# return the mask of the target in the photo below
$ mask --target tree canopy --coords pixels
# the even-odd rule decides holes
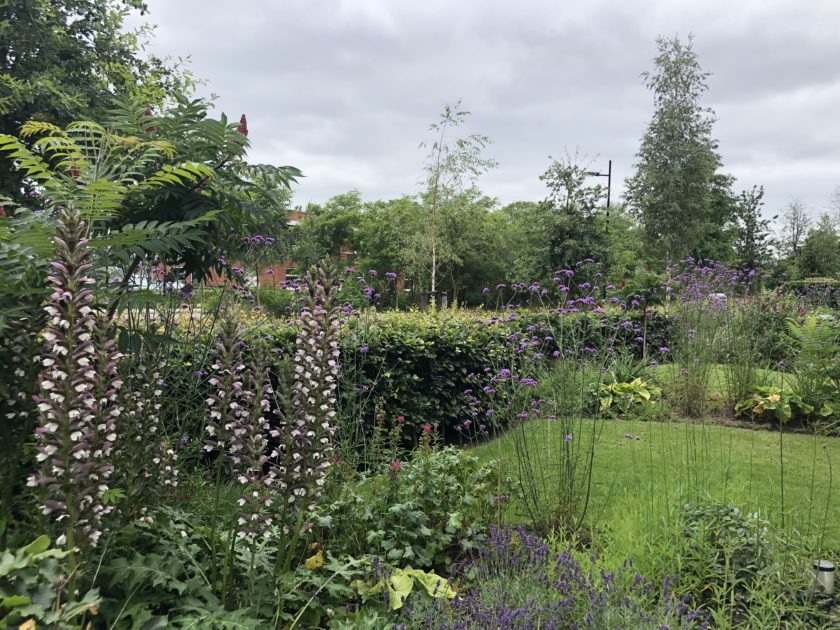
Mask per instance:
[[[685,43],[677,37],[661,38],[657,39],[658,54],[654,59],[654,70],[643,74],[645,86],[653,93],[654,113],[642,139],[634,174],[627,181],[626,200],[643,227],[650,248],[669,259],[692,255],[696,257],[719,257],[724,227],[731,221],[734,207],[731,191],[732,178],[720,172],[722,163],[712,131],[715,116],[711,109],[703,106],[701,99],[708,88],[707,80],[710,75],[701,68],[690,36]]]

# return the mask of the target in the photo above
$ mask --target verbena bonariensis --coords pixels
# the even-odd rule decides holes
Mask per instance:
[[[102,518],[113,509],[102,501],[112,472],[111,453],[116,436],[116,423],[121,410],[117,394],[122,384],[116,372],[119,357],[109,336],[107,322],[99,321],[93,308],[94,297],[90,286],[95,282],[88,274],[92,266],[85,236],[85,227],[76,211],[65,209],[57,217],[56,256],[49,279],[54,286],[46,308],[48,321],[42,336],[44,340],[37,403],[40,424],[36,429],[37,468],[27,483],[43,492],[42,511],[62,524],[64,532],[58,540],[71,551],[71,569],[75,567],[74,548],[95,546],[102,534]]]

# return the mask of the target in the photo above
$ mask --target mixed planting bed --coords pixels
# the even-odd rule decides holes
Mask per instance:
[[[839,510],[832,498],[832,463],[838,455],[840,321],[834,311],[761,289],[761,275],[689,259],[671,269],[661,305],[602,283],[602,266],[590,259],[555,274],[554,283],[488,287],[484,309],[381,313],[369,305],[392,277],[324,264],[288,287],[289,302],[277,316],[259,307],[246,287],[166,293],[145,308],[131,303],[112,317],[100,305],[94,255],[78,212],[65,208],[59,215],[49,298],[36,328],[31,320],[15,321],[4,350],[17,375],[6,405],[5,444],[15,459],[3,493],[0,614],[4,624],[23,627],[639,628],[826,627],[832,625],[831,601],[813,580],[812,562],[840,552]],[[732,419],[762,430],[723,426]]]

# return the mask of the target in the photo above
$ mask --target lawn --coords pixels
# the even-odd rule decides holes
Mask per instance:
[[[548,472],[547,497],[553,496],[551,488],[566,457],[586,459],[594,438],[595,443],[591,485],[590,515],[592,527],[609,532],[649,530],[668,520],[682,503],[706,497],[736,504],[745,512],[759,512],[780,533],[791,533],[834,550],[840,549],[840,503],[833,499],[838,491],[832,487],[831,463],[840,461],[840,439],[727,427],[706,423],[677,422],[603,421],[585,419],[564,428],[550,421],[531,421],[495,440],[472,449],[481,460],[500,459],[505,474],[517,479],[516,432],[532,460]],[[506,513],[511,521],[525,518],[515,498]],[[563,440],[571,429],[572,442]]]
[[[708,396],[710,400],[718,400],[726,395],[728,388],[727,366],[720,364],[713,364],[708,366]],[[790,388],[794,385],[795,376],[774,370],[762,368],[756,368],[756,384]],[[672,363],[664,363],[648,369],[651,378],[658,383],[665,385],[674,381],[679,371],[679,366]]]

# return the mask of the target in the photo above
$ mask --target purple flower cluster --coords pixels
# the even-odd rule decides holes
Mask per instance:
[[[571,548],[559,553],[552,553],[547,542],[521,529],[493,528],[488,540],[476,550],[471,550],[466,561],[455,566],[450,580],[473,585],[450,602],[439,600],[429,603],[418,597],[410,598],[402,610],[407,625],[398,627],[424,627],[457,630],[475,628],[538,629],[558,630],[562,628],[602,628],[607,623],[621,622],[621,627],[687,628],[704,629],[709,627],[710,618],[707,613],[691,608],[689,598],[675,595],[672,580],[666,577],[660,585],[634,572],[632,561],[625,561],[617,571],[599,570],[597,559],[593,557],[589,568],[583,568]]]
[[[753,294],[758,283],[768,277],[757,269],[733,269],[716,260],[697,260],[690,257],[668,267],[668,280],[665,284],[664,289],[666,295],[677,297],[683,302],[705,302],[711,307],[724,308],[729,298]]]
[[[252,236],[247,236],[243,237],[243,241],[246,245],[251,246],[270,246],[275,244],[276,240],[274,237],[258,235],[254,235]]]

